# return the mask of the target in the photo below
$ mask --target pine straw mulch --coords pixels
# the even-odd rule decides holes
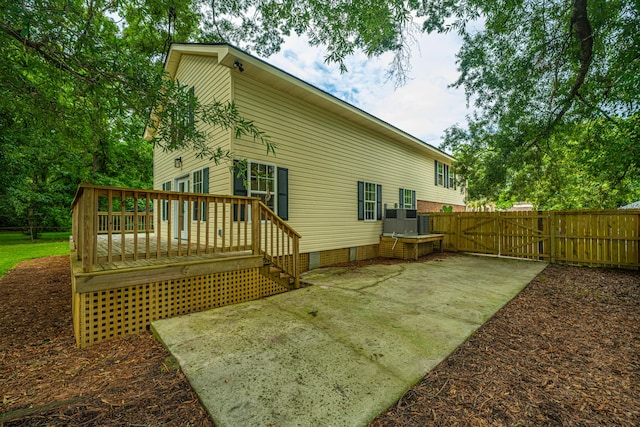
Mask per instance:
[[[632,426],[640,424],[640,275],[632,271],[549,266],[530,285],[413,388],[393,408],[373,421],[372,426],[461,425],[569,425],[573,426],[612,425]],[[101,343],[82,350],[76,348],[72,330],[70,281],[68,257],[54,257],[23,262],[0,281],[0,425],[13,426],[76,425],[161,426],[213,426],[185,378],[167,351],[147,332]]]
[[[640,426],[640,273],[636,271],[560,266],[546,267],[522,292],[400,399],[398,403],[371,424],[376,427],[392,426]]]
[[[90,426],[213,426],[186,379],[164,347],[147,332],[97,344],[84,349],[78,349],[75,344],[71,314],[71,292],[69,256],[36,259],[21,263],[0,280],[0,411],[0,425],[11,426],[83,425]]]

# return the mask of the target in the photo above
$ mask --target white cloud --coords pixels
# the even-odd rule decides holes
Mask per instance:
[[[411,69],[406,85],[394,90],[394,82],[386,80],[386,73],[392,57],[388,54],[378,58],[369,59],[363,54],[355,54],[346,59],[347,73],[341,74],[337,65],[324,63],[325,50],[309,46],[303,37],[292,37],[287,40],[279,53],[267,59],[269,63],[355,106],[424,141],[436,146],[440,144],[445,129],[457,123],[464,124],[468,112],[463,90],[447,87],[458,78],[454,55],[458,51],[461,42],[457,34],[433,35],[420,35],[412,51]]]

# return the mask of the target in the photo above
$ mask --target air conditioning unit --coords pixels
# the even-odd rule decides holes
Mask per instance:
[[[383,235],[407,236],[418,235],[417,212],[415,209],[385,209],[385,217],[383,223]]]
[[[385,219],[389,218],[390,219],[397,219],[398,217],[398,209],[386,209],[385,212]]]
[[[430,222],[429,215],[418,215],[417,221],[418,229],[418,234],[421,235],[425,235],[430,234]]]

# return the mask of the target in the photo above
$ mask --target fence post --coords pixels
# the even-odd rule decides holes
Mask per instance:
[[[554,264],[555,263],[556,253],[556,243],[555,239],[556,229],[555,214],[552,210],[549,215],[550,215],[550,263]]]
[[[635,236],[637,240],[635,241],[635,245],[637,253],[637,262],[636,269],[640,271],[640,212],[639,212],[636,219],[637,231]]]
[[[460,237],[462,225],[461,227],[462,217],[460,214],[451,214],[454,215],[455,225],[455,233],[453,241],[454,241],[454,251],[457,252],[459,251],[460,243],[461,239]]]
[[[506,227],[506,223],[503,219],[504,213],[498,211],[497,216],[497,222],[495,225],[496,234],[495,237],[497,240],[497,254],[500,258],[501,254],[501,250],[503,241],[503,237],[506,235],[506,231],[502,227]]]
[[[540,260],[542,255],[544,252],[544,223],[543,216],[542,218],[543,212],[541,211],[537,211],[538,216],[537,220],[538,232],[539,239],[537,251],[537,259]]]

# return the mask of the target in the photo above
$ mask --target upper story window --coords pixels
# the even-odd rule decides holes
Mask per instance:
[[[444,164],[437,161],[435,162],[436,166],[436,180],[435,184],[436,186],[440,185],[444,185],[444,169],[445,165]]]
[[[450,188],[455,189],[456,185],[455,173],[451,169],[449,165],[440,162],[436,160],[435,163],[435,186],[442,186],[446,188]]]

